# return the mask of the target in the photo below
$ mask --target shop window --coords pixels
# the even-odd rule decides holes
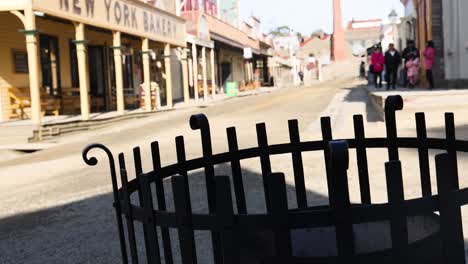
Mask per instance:
[[[40,54],[42,74],[42,87],[49,95],[56,96],[60,95],[61,91],[60,65],[58,40],[57,37],[46,35],[40,35]]]
[[[28,60],[27,53],[28,52],[24,51],[13,50],[13,60],[15,73],[27,73],[29,72],[28,67]]]
[[[256,63],[256,68],[263,68],[264,67],[264,63],[263,60],[257,60]]]
[[[79,77],[78,66],[77,53],[76,44],[72,42],[74,41],[72,40],[69,41],[70,49],[70,55],[71,75],[71,79],[72,87],[76,88],[80,86],[79,83]]]

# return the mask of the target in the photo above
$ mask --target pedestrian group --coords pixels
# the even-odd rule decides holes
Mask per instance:
[[[402,81],[401,83],[406,87],[413,88],[420,83],[420,70],[421,64],[420,57],[423,56],[423,65],[426,72],[426,77],[430,89],[434,89],[434,80],[432,71],[435,59],[435,50],[433,41],[428,41],[425,49],[421,54],[415,45],[414,41],[409,40],[406,47],[401,54],[395,47],[394,44],[389,44],[388,50],[383,54],[381,46],[376,46],[371,56],[371,60],[370,71],[373,75],[374,84],[376,88],[382,88],[383,74],[385,71],[385,80],[387,84],[387,90],[396,89],[400,67],[403,62],[403,68],[400,75]]]

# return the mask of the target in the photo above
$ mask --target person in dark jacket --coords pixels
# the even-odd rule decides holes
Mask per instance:
[[[394,44],[390,44],[388,49],[385,55],[386,78],[387,84],[387,90],[394,89],[396,89],[396,85],[399,67],[402,61],[400,53],[395,49]]]
[[[402,57],[404,61],[405,83],[405,87],[408,87],[409,82],[408,81],[407,74],[407,70],[406,63],[412,58],[418,58],[420,57],[420,53],[418,49],[416,48],[415,43],[413,40],[409,40],[407,43],[407,47],[403,50]]]

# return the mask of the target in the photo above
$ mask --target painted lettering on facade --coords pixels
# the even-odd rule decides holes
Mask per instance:
[[[87,24],[99,27],[105,26],[107,28],[141,36],[147,36],[151,39],[156,40],[172,40],[171,42],[185,45],[185,25],[184,21],[166,13],[145,5],[123,0],[33,0],[33,8],[37,10],[57,16],[72,20],[78,20]]]

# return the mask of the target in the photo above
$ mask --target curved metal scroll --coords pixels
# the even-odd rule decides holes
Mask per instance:
[[[125,238],[123,226],[122,216],[122,212],[118,194],[118,187],[116,171],[114,158],[112,153],[107,147],[102,144],[91,144],[84,149],[82,153],[82,157],[85,163],[90,166],[96,166],[98,163],[98,159],[93,156],[89,157],[89,152],[94,149],[99,149],[103,150],[106,154],[109,160],[109,165],[110,169],[113,192],[114,206],[117,220],[119,236],[122,255],[123,263],[126,264],[128,263],[128,258],[127,254]]]

